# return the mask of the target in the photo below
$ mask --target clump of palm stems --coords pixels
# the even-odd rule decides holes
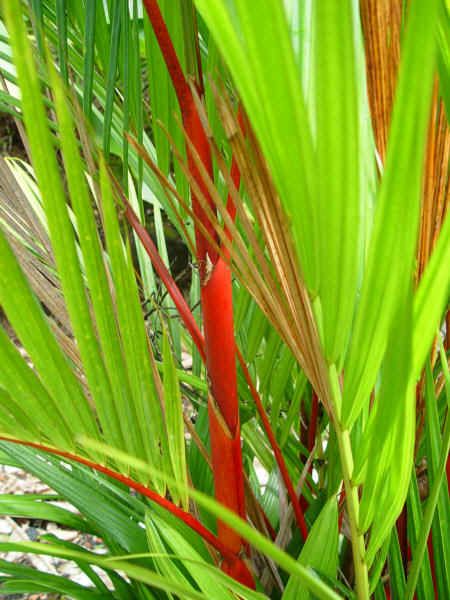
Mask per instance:
[[[0,551],[22,550],[75,561],[92,582],[87,587],[1,560],[1,593],[53,591],[72,598],[324,598],[445,598],[450,588],[449,493],[450,403],[449,344],[450,234],[448,168],[450,152],[450,13],[442,0],[281,1],[219,0],[117,0],[85,2],[66,0],[8,0],[0,8],[0,109],[14,118],[30,162],[11,158],[0,161],[0,304],[4,326],[0,330],[0,460],[32,472],[77,509],[77,528],[101,536],[108,554],[101,556],[53,538],[30,542],[0,541]],[[1,510],[13,516],[31,516],[39,503],[39,518],[68,523],[67,511],[53,507],[54,494],[30,499],[0,494]],[[182,272],[170,258],[172,237],[190,258]],[[93,567],[109,574],[109,588]]]

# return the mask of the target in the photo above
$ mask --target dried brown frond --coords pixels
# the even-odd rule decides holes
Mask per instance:
[[[66,354],[76,367],[77,374],[81,377],[81,364],[79,354],[71,333],[71,326],[58,280],[54,273],[55,266],[49,238],[44,228],[33,211],[23,191],[17,182],[5,160],[0,159],[0,219],[3,223],[3,230],[15,254],[18,261],[34,292],[45,308],[49,323],[61,347]]]
[[[439,96],[437,79],[434,88],[433,101],[429,127],[426,159],[425,166],[421,212],[419,245],[418,246],[418,280],[422,276],[438,237],[450,200],[449,172],[450,144],[450,131],[443,103]]]
[[[401,50],[402,9],[403,5],[402,0],[360,0],[360,11],[364,35],[367,77],[367,89],[376,146],[383,164],[385,159],[390,121],[392,110]],[[423,273],[437,239],[449,202],[449,192],[448,169],[450,153],[450,132],[443,104],[439,96],[438,83],[436,79],[431,111],[425,167],[421,216],[421,225],[417,256],[418,260],[417,280]]]
[[[360,10],[365,46],[368,95],[376,147],[383,165],[385,160],[390,122],[400,59],[400,38],[402,22],[402,0],[360,0]]]

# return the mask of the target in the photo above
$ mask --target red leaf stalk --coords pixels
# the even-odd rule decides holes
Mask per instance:
[[[151,261],[156,271],[163,282],[181,317],[192,339],[198,350],[203,361],[206,361],[204,338],[184,297],[160,256],[158,251],[152,239],[126,199],[122,198],[124,205],[124,213],[128,221],[136,234],[139,238]]]
[[[427,542],[427,545],[430,563],[432,578],[433,583],[434,593],[435,600],[439,600],[438,593],[437,581],[436,572],[436,566],[434,558],[434,552],[432,536],[432,531],[430,531]]]
[[[88,459],[69,452],[64,451],[38,443],[14,439],[2,436],[0,436],[0,440],[30,447],[82,464],[98,472],[100,472],[138,492],[168,511],[187,525],[194,531],[200,535],[205,541],[219,552],[225,560],[233,564],[237,561],[242,562],[228,546],[203,525],[193,516],[154,491],[140,483],[107,467]],[[238,565],[240,569],[247,568],[245,565]]]
[[[276,439],[260,397],[254,385],[246,364],[239,350],[237,349],[239,361],[243,370],[245,378],[257,408],[258,412],[271,445],[286,488],[292,504],[297,523],[304,541],[308,534],[308,529],[301,506],[290,477],[287,468],[283,455]]]
[[[197,227],[195,233],[201,285],[201,300],[204,327],[206,363],[212,394],[208,402],[211,446],[216,499],[245,519],[244,484],[240,436],[233,316],[231,271]],[[162,53],[178,99],[185,130],[207,171],[212,176],[212,163],[209,143],[202,125],[189,84],[185,77],[158,4],[157,0],[144,0],[144,5]],[[225,524],[218,521],[218,537],[237,554],[245,552],[247,546],[240,536]],[[214,210],[214,204],[193,157],[188,148],[188,164],[191,175],[198,185],[201,192]],[[213,239],[217,239],[213,223],[208,219],[196,196],[192,193],[192,205],[194,213]],[[242,582],[242,573],[236,572],[234,566],[225,564],[223,569]],[[247,578],[245,584],[253,585]]]

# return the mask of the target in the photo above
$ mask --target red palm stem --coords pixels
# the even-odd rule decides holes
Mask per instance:
[[[206,364],[212,393],[208,402],[211,448],[216,499],[245,519],[244,480],[241,449],[233,318],[231,271],[196,225],[195,234],[201,286],[201,301],[204,327]],[[163,56],[177,96],[186,133],[211,178],[213,174],[210,147],[196,107],[193,94],[183,72],[157,0],[144,0],[145,7]],[[248,546],[235,531],[219,520],[218,525],[218,537],[237,553],[245,552]],[[187,148],[189,171],[213,211],[214,204],[190,150]],[[194,213],[213,240],[218,240],[213,223],[208,219],[196,195],[192,192],[192,205]],[[229,574],[240,580],[242,575],[225,566]]]

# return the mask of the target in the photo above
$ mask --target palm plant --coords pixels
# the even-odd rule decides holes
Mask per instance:
[[[1,107],[16,119],[33,166],[11,159],[1,164],[0,227],[0,302],[10,331],[0,330],[0,425],[2,461],[19,465],[44,480],[58,494],[40,498],[0,497],[5,514],[29,516],[35,513],[101,536],[109,554],[103,557],[49,537],[37,543],[0,542],[0,550],[20,549],[74,560],[93,582],[90,588],[2,561],[0,587],[5,593],[53,590],[73,598],[371,598],[445,598],[450,582],[449,504],[450,386],[446,316],[450,285],[450,220],[446,213],[448,202],[450,18],[445,3],[395,0],[293,1],[208,0],[142,1],[10,0],[1,6]],[[180,289],[169,255],[168,222],[195,262],[189,289]],[[426,461],[429,496],[420,498],[415,466]],[[50,503],[62,496],[80,511],[76,518]],[[93,567],[107,571],[112,584],[108,589]]]

